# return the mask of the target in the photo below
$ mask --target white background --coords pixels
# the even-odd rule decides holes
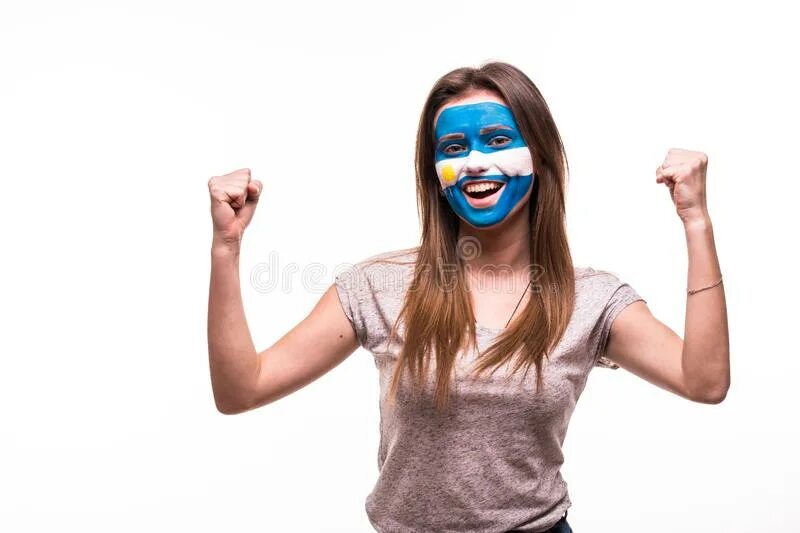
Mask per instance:
[[[655,183],[655,169],[672,146],[708,153],[708,201],[725,281],[731,338],[732,388],[721,405],[693,404],[621,370],[594,369],[569,426],[563,471],[573,503],[568,519],[576,532],[747,532],[800,529],[796,382],[798,373],[796,268],[798,108],[796,17],[779,3],[615,2],[460,2],[432,3],[258,2],[3,3],[0,12],[1,315],[0,531],[255,531],[372,532],[362,505],[378,476],[378,380],[371,354],[361,349],[323,378],[272,405],[243,415],[226,417],[214,408],[208,369],[206,325],[211,230],[207,178],[247,166],[265,183],[265,196],[246,235],[241,262],[245,308],[256,347],[262,351],[307,314],[321,293],[290,278],[289,290],[257,291],[248,274],[275,253],[281,266],[320,263],[328,268],[419,242],[412,168],[414,135],[425,95],[438,77],[455,68],[495,59],[516,64],[534,80],[550,106],[569,155],[568,229],[575,262],[615,271],[644,297],[655,315],[682,335],[686,280],[685,236],[665,187]]]

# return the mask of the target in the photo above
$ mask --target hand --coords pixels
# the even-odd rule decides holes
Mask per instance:
[[[678,215],[685,224],[698,219],[708,219],[708,213],[706,199],[706,172],[708,161],[706,153],[673,148],[668,151],[663,164],[656,169],[656,183],[664,183],[668,188]]]
[[[251,169],[244,168],[225,175],[212,177],[208,183],[211,200],[211,211],[214,234],[214,240],[226,245],[239,245],[245,230],[252,218],[264,185],[259,181],[251,179]]]

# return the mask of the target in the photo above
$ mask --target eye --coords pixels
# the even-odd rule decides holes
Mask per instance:
[[[446,154],[451,155],[463,152],[466,148],[462,145],[454,143],[446,146],[441,151]]]
[[[506,136],[499,135],[491,139],[488,144],[495,147],[503,146],[511,142],[510,138]]]

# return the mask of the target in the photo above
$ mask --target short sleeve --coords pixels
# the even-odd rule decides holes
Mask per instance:
[[[358,265],[351,265],[343,271],[335,276],[334,283],[342,308],[344,312],[351,324],[361,346],[365,346],[367,335],[360,292],[364,290],[364,285],[365,281],[361,275]]]
[[[605,356],[605,352],[607,345],[609,335],[613,322],[622,310],[632,303],[639,300],[646,302],[646,300],[634,289],[628,284],[620,281],[616,278],[614,278],[617,283],[613,289],[607,301],[598,321],[596,332],[596,339],[594,358],[594,366],[598,366],[615,370],[620,367]]]

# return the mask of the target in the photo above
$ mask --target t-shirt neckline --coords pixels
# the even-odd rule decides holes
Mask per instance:
[[[506,328],[492,328],[476,323],[475,326],[477,332],[482,332],[494,335],[501,333]]]

